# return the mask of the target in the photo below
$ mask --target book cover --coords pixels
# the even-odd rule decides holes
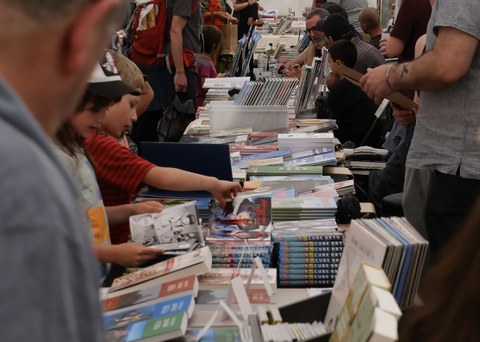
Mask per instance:
[[[191,294],[196,297],[198,290],[198,279],[194,274],[189,276],[177,279],[153,286],[137,290],[118,296],[107,298],[102,301],[103,311],[106,312],[115,310],[134,305],[155,299],[168,297],[181,294],[184,295]]]
[[[196,205],[193,200],[188,202],[179,204],[164,208],[160,213],[150,213],[130,216],[130,226],[132,239],[136,242],[148,246],[153,246],[167,250],[183,250],[187,251],[192,248],[192,245],[197,242],[204,246],[204,242],[201,228],[198,222],[198,217]]]
[[[212,255],[210,250],[207,246],[200,249],[177,256],[125,275],[114,280],[109,290],[109,293],[115,291],[144,282],[148,280],[169,275],[173,278],[167,280],[169,280],[184,277],[193,274],[201,274],[210,270],[212,262]]]
[[[133,323],[162,317],[180,312],[186,312],[189,318],[193,311],[194,301],[194,297],[190,295],[163,301],[153,304],[137,307],[133,309],[129,309],[116,313],[108,314],[104,316],[104,326],[107,330],[121,327]]]
[[[188,321],[188,315],[184,310],[175,314],[164,316],[160,318],[137,322],[118,328],[106,331],[105,342],[126,342],[141,341],[145,342],[156,341],[156,342],[165,341],[185,335]]]
[[[215,199],[210,202],[209,216],[210,236],[229,237],[234,237],[240,239],[262,237],[267,237],[270,229],[271,217],[271,198],[267,197],[249,196],[238,196],[232,201],[228,202],[223,209]]]

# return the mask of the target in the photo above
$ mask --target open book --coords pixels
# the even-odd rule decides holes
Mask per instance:
[[[191,201],[162,209],[161,213],[154,213],[135,215],[130,217],[130,226],[132,239],[136,242],[148,246],[164,249],[168,254],[175,254],[187,252],[204,245],[204,241],[201,228],[198,222],[197,208],[195,202]]]

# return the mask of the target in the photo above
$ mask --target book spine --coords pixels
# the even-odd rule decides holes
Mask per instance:
[[[212,262],[219,263],[237,263],[242,260],[242,262],[249,262],[253,263],[254,258],[256,257],[243,257],[243,261],[241,257],[216,257],[212,258]],[[263,263],[269,263],[270,259],[269,255],[264,257],[260,257]]]
[[[279,280],[278,287],[312,287],[316,286],[323,287],[332,287],[334,282],[331,280],[314,280],[311,279],[307,280]]]
[[[341,258],[334,258],[330,259],[326,258],[283,258],[278,261],[279,265],[288,264],[313,264],[330,265],[330,267],[338,267],[340,261],[339,259]]]
[[[327,274],[288,274],[284,273],[278,275],[279,280],[328,280],[330,281],[335,280],[335,275]]]
[[[326,244],[322,241],[281,241],[275,244],[278,244],[280,248],[301,248],[303,247],[322,248],[317,250],[321,252],[330,251],[337,251],[341,252],[343,250],[342,249],[338,247],[334,247],[333,249],[327,244]]]
[[[337,242],[342,242],[339,237],[337,241],[337,237],[333,242],[332,240],[325,235],[305,235],[297,236],[291,235],[287,236],[275,235],[272,238],[274,243],[275,242],[294,242],[313,241],[317,242],[319,247],[323,242],[326,245],[331,245],[331,244],[335,245],[336,243]]]
[[[243,251],[225,252],[220,251],[216,252],[212,252],[212,256],[214,259],[221,258],[239,258],[243,256],[245,258],[254,258],[258,256],[263,259],[271,257],[270,256],[270,251],[260,252],[241,252]]]
[[[311,269],[304,268],[299,269],[287,267],[280,267],[279,270],[278,274],[283,276],[290,275],[328,275],[335,276],[337,273],[337,269],[331,268],[309,268]]]

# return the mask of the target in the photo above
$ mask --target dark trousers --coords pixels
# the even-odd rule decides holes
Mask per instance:
[[[162,66],[157,69],[149,71],[144,71],[147,76],[154,93],[154,98],[146,112],[139,116],[138,121],[133,125],[131,134],[132,140],[136,143],[139,148],[139,152],[141,155],[141,141],[158,141],[157,126],[162,114],[162,108],[170,104],[173,100],[175,94],[174,85],[174,75],[169,72],[167,66]],[[195,91],[197,79],[197,74],[195,71],[186,69],[185,72],[188,86],[186,93],[177,93],[177,95],[182,102],[191,99],[195,102]]]
[[[480,194],[480,180],[462,178],[457,175],[451,175],[445,174],[435,171],[432,175],[428,192],[424,214],[425,222],[429,238],[431,255],[434,262],[437,257],[439,252],[463,226],[467,218],[471,213],[473,207]]]

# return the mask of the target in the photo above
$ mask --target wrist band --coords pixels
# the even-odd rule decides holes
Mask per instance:
[[[387,69],[386,74],[386,81],[387,85],[392,91],[396,91],[397,90],[393,88],[389,80],[390,72],[392,69],[396,64],[393,64]]]

